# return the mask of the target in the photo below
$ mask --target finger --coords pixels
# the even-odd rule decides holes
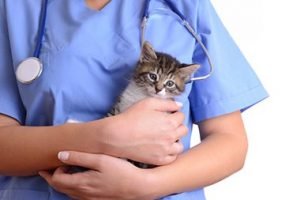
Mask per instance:
[[[47,171],[39,171],[38,174],[43,178],[50,184],[52,182],[51,177],[52,179],[52,174],[51,174]]]
[[[58,167],[54,172],[53,175],[62,174],[69,174],[69,167],[65,166],[60,166],[62,167]]]
[[[80,173],[68,174],[70,173],[65,173],[63,169],[57,168],[59,169],[56,169],[51,178],[49,181],[47,181],[52,187],[56,188],[60,191],[68,191],[68,193],[69,193],[74,190],[78,189],[79,185],[85,184],[85,180],[86,176],[85,176],[84,172]]]
[[[42,177],[47,181],[49,185],[58,191],[66,194],[74,199],[77,199],[75,194],[77,190],[79,183],[83,179],[80,173],[76,174],[66,174],[65,171],[66,169],[63,167],[58,167],[53,174],[50,173],[46,171],[40,171],[39,174]]]
[[[173,113],[168,116],[172,123],[173,123],[174,127],[177,127],[181,125],[184,121],[185,116],[184,115],[182,112],[177,112]]]
[[[188,128],[186,126],[182,125],[181,125],[176,129],[175,133],[176,135],[174,136],[179,139],[176,140],[177,141],[188,133]]]
[[[171,100],[166,100],[155,98],[149,98],[148,100],[149,106],[158,111],[167,112],[174,112],[180,110],[182,106],[182,103],[173,101]]]
[[[180,142],[175,142],[174,144],[173,142],[171,149],[170,147],[170,151],[169,154],[172,155],[177,155],[183,152],[184,148],[183,144]]]
[[[100,159],[98,159],[102,156],[98,154],[93,154],[80,152],[70,151],[63,151],[58,153],[58,158],[64,163],[69,165],[73,165],[83,167],[90,169],[93,169],[99,171],[100,165]]]
[[[63,170],[60,169],[58,173],[58,169],[57,168],[53,174],[52,174],[46,171],[41,171],[40,170],[39,175],[42,177],[52,186],[56,187],[58,183],[60,183],[59,179],[63,180],[67,180],[67,177],[62,177]],[[65,185],[63,184],[58,184],[61,185]],[[63,178],[60,178],[61,177]]]
[[[169,155],[163,158],[159,161],[158,165],[166,165],[171,163],[176,160],[177,156],[178,155]]]
[[[39,171],[38,174],[42,177],[48,181],[52,181],[53,176],[59,174],[63,174],[67,173],[68,169],[68,167],[66,166],[62,166],[60,167],[59,167],[56,169],[55,170],[53,173],[51,173],[48,171]]]

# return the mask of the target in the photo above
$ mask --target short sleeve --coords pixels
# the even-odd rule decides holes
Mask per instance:
[[[243,111],[267,97],[268,95],[257,76],[225,28],[218,16],[210,1],[211,0],[198,0],[197,31],[201,38],[204,44],[207,48],[215,68],[214,73],[208,79],[199,81],[194,81],[189,98],[191,105],[191,110],[194,123],[207,119],[221,115],[239,110]],[[202,67],[198,71],[194,76],[200,76],[206,74],[209,70],[207,58],[199,44],[194,51],[193,60],[194,63],[200,63]]]
[[[0,31],[1,29],[0,36],[0,113],[11,117],[16,119],[23,125],[25,112],[20,97],[16,82],[12,60],[11,52],[9,42],[8,32],[7,28],[5,12],[4,5],[4,1],[0,1]]]

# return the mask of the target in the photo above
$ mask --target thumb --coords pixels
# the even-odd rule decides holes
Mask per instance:
[[[151,107],[155,110],[165,112],[174,112],[180,110],[182,106],[182,104],[183,103],[170,100],[161,99],[155,98],[151,98],[149,102]]]
[[[90,169],[98,170],[99,171],[100,169],[101,159],[100,159],[102,155],[100,154],[95,154],[87,153],[72,151],[62,151],[58,153],[58,159],[62,162],[68,165],[71,165],[78,166]]]

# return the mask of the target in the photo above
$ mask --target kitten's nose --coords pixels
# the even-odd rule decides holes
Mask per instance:
[[[156,94],[157,93],[158,93],[164,88],[156,87],[155,87]]]

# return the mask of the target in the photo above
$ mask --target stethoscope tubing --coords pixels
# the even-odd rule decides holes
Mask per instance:
[[[40,17],[39,26],[36,45],[33,54],[33,56],[26,59],[22,62],[18,66],[16,71],[17,79],[20,83],[25,83],[27,84],[38,78],[41,74],[43,70],[43,65],[40,60],[40,56],[43,40],[45,34],[46,28],[46,22],[48,6],[48,0],[43,0],[42,5]],[[203,50],[203,51],[207,58],[210,67],[210,71],[206,75],[192,78],[191,81],[207,79],[214,71],[214,67],[212,61],[210,57],[207,49],[203,43],[200,37],[193,28],[188,22],[185,17],[170,0],[164,0],[168,6],[181,20],[183,25],[191,34],[196,40]],[[142,34],[141,39],[142,44],[144,41],[144,37],[148,19],[149,17],[149,8],[151,0],[146,0],[141,26],[141,30]],[[31,73],[27,73],[27,78],[24,78],[23,73],[25,73],[27,68],[29,69],[30,67],[28,64],[32,63],[35,64],[31,68]]]
[[[37,41],[33,55],[33,57],[39,58],[40,56],[44,34],[45,34],[47,13],[48,7],[48,0],[44,0],[43,2],[41,14],[39,25],[39,28],[37,37]]]
[[[197,33],[194,28],[190,25],[185,17],[177,8],[173,3],[171,0],[164,0],[167,5],[181,20],[182,25],[186,28],[195,39],[202,49],[208,61],[209,66],[210,68],[209,72],[205,75],[191,78],[191,81],[203,80],[206,79],[211,76],[214,70],[214,66],[211,58],[207,49],[203,43],[200,36]],[[149,16],[149,11],[150,1],[152,0],[147,0],[145,6],[144,13],[141,24],[142,34],[141,38],[141,42],[142,44],[145,40],[145,32]]]

